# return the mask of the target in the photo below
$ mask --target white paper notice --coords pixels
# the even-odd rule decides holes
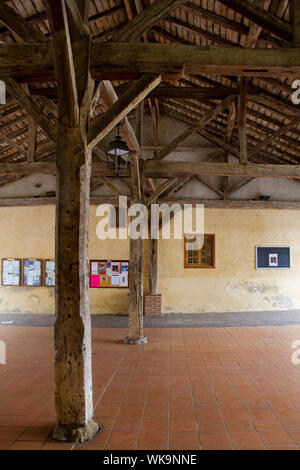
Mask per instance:
[[[119,274],[112,274],[111,279],[111,285],[114,286],[119,286],[120,284],[120,278]]]
[[[92,262],[91,269],[91,274],[93,275],[97,275],[98,273],[98,263],[96,262]]]

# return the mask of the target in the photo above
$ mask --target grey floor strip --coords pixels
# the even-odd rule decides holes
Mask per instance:
[[[293,310],[289,311],[284,311],[268,312],[264,311],[258,312],[234,312],[212,313],[190,314],[171,314],[149,317],[144,317],[144,324],[145,328],[190,328],[207,327],[211,328],[220,327],[264,326],[300,325],[300,310]],[[51,327],[54,323],[54,315],[36,314],[15,314],[0,314],[0,326],[17,326],[40,327]],[[128,328],[128,319],[126,315],[92,315],[92,328]]]

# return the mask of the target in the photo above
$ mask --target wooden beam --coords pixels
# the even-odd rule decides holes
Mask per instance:
[[[248,178],[245,180],[241,181],[233,186],[228,192],[228,196],[231,195],[236,192],[241,188],[247,185],[256,178]]]
[[[124,78],[127,74],[134,77],[142,73],[165,73],[180,74],[184,71],[186,75],[192,74],[199,75],[207,74],[218,75],[247,76],[258,76],[265,77],[272,76],[299,77],[300,69],[299,59],[300,47],[256,49],[249,49],[234,47],[223,47],[213,46],[203,47],[179,44],[133,43],[115,43],[111,42],[101,43],[93,42],[91,49],[91,72],[93,77],[105,79],[117,75]],[[52,49],[48,44],[24,44],[0,43],[0,73],[3,79],[8,76],[28,81],[37,80],[47,81],[54,78],[54,68]]]
[[[138,155],[141,156],[141,149],[135,134],[131,125],[126,116],[121,126],[121,133],[127,144],[130,150],[137,152]],[[107,110],[112,107],[114,103],[118,101],[118,97],[113,86],[111,82],[104,79],[101,83],[101,101],[103,106],[105,110]]]
[[[294,127],[296,127],[300,122],[300,118],[296,118],[292,120],[288,123],[288,124],[282,127],[277,131],[273,133],[266,139],[253,148],[248,152],[249,156],[251,156],[255,154],[274,141],[283,134]]]
[[[299,55],[299,48],[287,48],[247,49],[239,47],[225,47],[213,46],[203,47],[179,44],[133,43],[111,42],[107,43],[94,43],[92,49],[92,55],[91,59],[93,74],[108,72],[129,73],[180,73],[201,75],[205,74],[220,75],[260,76],[264,77],[276,75],[290,77],[298,77],[300,72]]]
[[[183,132],[176,138],[167,146],[154,156],[154,160],[163,160],[171,153],[182,143],[198,131],[203,128],[219,114],[225,109],[234,101],[235,97],[233,96],[229,96],[215,107],[211,110],[206,113],[195,125],[187,129]]]
[[[24,90],[24,89],[11,78],[7,78],[5,81],[7,89],[9,92],[18,102],[35,121],[41,128],[51,140],[56,141],[56,136],[57,132],[55,127],[48,118],[44,115],[42,111],[36,104],[33,100]]]
[[[35,121],[31,118],[29,118],[28,136],[28,140],[27,161],[30,162],[34,162],[35,158],[36,143],[37,131],[37,125]]]
[[[2,1],[0,4],[0,21],[9,29],[15,34],[19,37],[26,42],[46,42],[47,38],[43,35],[41,31],[33,26],[28,22],[13,9],[6,4]]]
[[[230,8],[239,13],[260,26],[265,30],[267,30],[288,42],[292,42],[293,35],[292,28],[290,24],[274,15],[266,11],[261,7],[246,0],[220,0],[220,2]]]
[[[257,164],[249,163],[246,166],[234,163],[179,162],[166,162],[149,160],[144,163],[144,173],[145,177],[154,177],[165,178],[188,175],[212,175],[235,176],[268,177],[300,178],[300,165],[285,165]]]
[[[209,132],[203,129],[197,130],[200,135],[218,146],[223,149],[227,151],[234,156],[238,158],[240,158],[240,154],[238,150],[232,147],[232,145],[227,144],[227,143]]]
[[[292,10],[293,30],[293,45],[297,47],[300,47],[300,4],[299,0],[293,0],[291,10]]]
[[[115,35],[114,41],[119,42],[124,42],[128,41],[132,42],[136,41],[154,25],[163,19],[170,11],[184,3],[184,0],[161,0],[153,3],[145,9],[143,10],[123,27],[120,32]]]
[[[194,199],[169,199],[171,198],[161,200],[162,203],[166,202],[170,205],[174,203],[185,204],[203,204],[205,208],[234,209],[255,209],[264,210],[268,209],[281,210],[300,210],[300,201],[285,201],[271,200],[267,201],[253,200],[220,200],[214,199],[210,200]],[[24,197],[22,198],[0,198],[0,207],[38,206],[51,205],[56,205],[56,197]],[[96,206],[103,203],[108,203],[118,207],[118,198],[114,197],[113,198],[100,196],[91,197],[91,204]]]
[[[147,207],[149,206],[155,201],[171,187],[177,180],[176,176],[175,178],[171,178],[166,181],[159,186],[144,202],[145,206]]]
[[[72,16],[73,21],[79,34],[82,38],[87,36],[89,35],[89,31],[87,26],[85,23],[77,3],[76,0],[65,0],[68,7]],[[84,6],[82,4],[83,10],[85,10]]]
[[[239,136],[240,152],[240,163],[245,164],[247,163],[248,156],[247,153],[247,77],[241,77],[240,82],[240,95],[238,99],[239,101],[239,105],[238,128]]]
[[[57,86],[59,102],[59,118],[60,122],[70,126],[74,126],[78,125],[79,119],[78,99],[73,58],[73,54],[70,39],[66,8],[64,1],[55,1],[47,0],[46,4],[54,53],[54,58],[56,73]]]
[[[91,149],[110,132],[124,117],[144,99],[153,88],[159,84],[161,80],[161,76],[157,74],[149,74],[141,77],[125,94],[120,97],[118,101],[113,104],[104,114],[95,119],[88,132],[88,142]]]
[[[250,25],[250,29],[249,32],[247,36],[245,47],[250,48],[255,48],[260,35],[263,30],[263,28],[257,24],[253,23]],[[272,0],[263,0],[262,4],[262,8],[267,11],[270,6]]]
[[[220,190],[214,186],[212,185],[201,177],[202,176],[196,175],[196,179],[205,186],[217,194],[222,197],[224,196],[224,192]]]
[[[112,192],[118,197],[122,195],[122,192],[112,183],[110,179],[104,176],[99,178],[102,183]]]

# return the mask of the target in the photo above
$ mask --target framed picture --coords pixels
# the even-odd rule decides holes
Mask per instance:
[[[42,286],[42,260],[40,259],[23,259],[23,285],[26,286],[33,287],[37,287]]]
[[[21,259],[2,259],[2,285],[5,286],[20,286],[21,284]]]
[[[256,269],[290,269],[291,265],[291,250],[289,246],[256,246]]]

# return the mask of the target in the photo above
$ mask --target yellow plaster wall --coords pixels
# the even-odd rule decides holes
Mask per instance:
[[[199,269],[184,269],[183,248],[183,240],[159,240],[159,262],[158,283],[159,291],[162,295],[163,313],[173,312],[183,313],[293,309],[300,309],[300,291],[299,287],[300,269],[300,248],[299,244],[300,226],[299,211],[218,209],[206,209],[205,214],[205,233],[216,233],[216,269],[203,270]],[[42,206],[40,207],[21,207],[0,208],[0,258],[16,257],[23,258],[52,258],[54,254],[54,206]],[[6,287],[0,286],[0,313],[54,313],[54,288]],[[129,243],[125,240],[114,240],[101,241],[96,238],[96,207],[91,207],[90,228],[90,259],[129,259]],[[255,270],[255,245],[289,245],[292,249],[292,268],[288,270]],[[91,313],[119,313],[126,314],[128,310],[128,289],[90,289],[90,296]],[[145,242],[145,275],[148,272],[148,243]],[[148,280],[145,276],[145,293],[148,289]]]
[[[300,291],[299,287],[300,271],[300,218],[297,211],[264,210],[214,209],[206,209],[205,214],[205,233],[215,233],[216,253],[216,269],[198,269],[184,268],[183,240],[161,240],[159,246],[159,280],[158,289],[162,296],[162,307],[164,313],[186,313],[207,312],[277,310],[282,309],[300,309]],[[255,269],[255,246],[291,246],[291,262],[292,266],[290,270],[283,270]]]

